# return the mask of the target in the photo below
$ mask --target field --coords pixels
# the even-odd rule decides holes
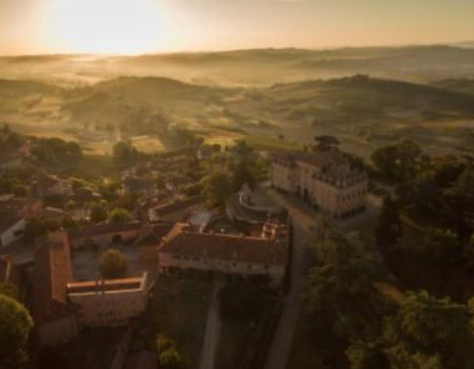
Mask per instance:
[[[417,140],[429,154],[459,153],[472,153],[474,141],[474,96],[472,78],[474,74],[474,50],[442,45],[422,47],[321,50],[282,49],[236,51],[213,53],[151,55],[132,57],[68,56],[43,56],[0,59],[0,92],[0,122],[8,123],[20,132],[45,137],[57,137],[78,141],[86,153],[92,155],[110,155],[113,144],[122,137],[131,139],[140,151],[157,152],[177,148],[163,137],[170,127],[184,127],[203,136],[208,143],[229,146],[236,140],[245,138],[250,145],[261,150],[287,150],[313,143],[313,136],[323,134],[335,135],[341,140],[345,149],[368,158],[374,148],[405,138]]]

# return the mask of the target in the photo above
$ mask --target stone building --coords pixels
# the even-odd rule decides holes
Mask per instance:
[[[75,306],[77,319],[80,327],[120,326],[128,324],[131,319],[139,315],[145,310],[147,303],[149,288],[149,280],[146,272],[140,277],[127,278],[111,280],[103,280],[67,283],[67,294],[69,302]]]
[[[316,206],[336,219],[345,219],[364,211],[366,207],[368,179],[366,173],[357,167],[336,147],[314,153],[298,152],[279,154],[273,157],[270,177],[272,185],[276,188],[300,197],[312,205]]]
[[[206,272],[220,272],[226,274],[246,277],[257,276],[264,276],[269,278],[273,285],[278,285],[285,275],[288,260],[289,240],[288,226],[284,225],[266,223],[263,227],[260,234],[251,236],[231,235],[216,233],[204,233],[198,228],[185,223],[177,223],[168,235],[163,238],[158,250],[158,268],[160,273],[185,272],[197,271]]]

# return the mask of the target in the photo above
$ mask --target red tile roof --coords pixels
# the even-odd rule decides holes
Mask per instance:
[[[164,238],[162,243],[159,248],[159,252],[165,253],[176,254],[183,256],[225,260],[230,260],[265,265],[274,265],[283,266],[287,264],[288,244],[285,239],[275,240],[275,239],[259,237],[248,237],[232,235],[204,233],[200,233],[196,228],[183,223],[178,223],[168,235]]]
[[[67,283],[73,281],[70,256],[70,246],[67,233],[63,231],[59,231],[48,235],[38,240],[35,252],[33,278],[33,306],[32,313],[34,320],[37,325],[41,325],[69,315],[73,310],[68,306],[66,292]]]

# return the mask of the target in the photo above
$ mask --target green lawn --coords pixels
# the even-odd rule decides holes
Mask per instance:
[[[160,276],[154,290],[154,296],[152,301],[149,306],[148,312],[157,330],[156,334],[162,334],[176,341],[179,348],[184,352],[190,355],[191,360],[195,366],[199,361],[199,357],[203,341],[209,302],[212,288],[211,281],[197,279],[192,277],[180,278],[169,276]]]
[[[58,368],[79,369],[91,368],[98,369],[109,369],[111,365],[116,352],[116,347],[121,340],[125,332],[126,328],[97,328],[83,331],[74,339],[66,345],[55,348],[50,351],[48,360],[41,369],[54,369]]]
[[[215,368],[243,369],[254,368],[256,356],[260,354],[265,355],[265,342],[263,342],[266,331],[270,329],[269,324],[274,324],[266,319],[271,319],[270,314],[276,306],[276,300],[268,296],[265,300],[264,312],[257,321],[253,321],[250,319],[238,319],[222,318],[221,332],[216,354]]]

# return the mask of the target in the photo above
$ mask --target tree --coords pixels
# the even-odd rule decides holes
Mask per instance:
[[[19,295],[18,289],[14,284],[10,283],[8,283],[0,282],[0,295],[4,295],[10,297],[14,299],[18,299],[18,293]]]
[[[5,369],[20,369],[25,367],[28,361],[27,344],[30,332],[33,326],[32,320],[26,308],[14,299],[10,297],[0,294],[0,368]]]
[[[360,336],[377,328],[374,322],[378,316],[384,313],[388,305],[375,286],[375,282],[380,280],[383,276],[383,270],[371,253],[367,251],[359,240],[354,237],[349,237],[334,233],[323,238],[317,249],[317,264],[309,271],[306,298],[309,309],[317,320],[328,326],[336,334],[343,337]]]
[[[234,191],[239,191],[245,183],[247,184],[252,187],[255,183],[255,179],[248,166],[245,161],[241,160],[237,164],[233,170],[232,181]]]
[[[422,156],[421,148],[414,142],[410,140],[404,140],[394,145],[385,146],[374,151],[371,158],[378,172],[387,179],[397,181],[404,181],[412,179],[416,176],[420,160]]]
[[[386,254],[388,250],[396,245],[398,240],[402,234],[402,225],[401,223],[398,205],[390,196],[386,196],[383,203],[375,232],[376,232],[376,241],[380,251],[384,254]]]
[[[75,210],[76,206],[76,202],[73,200],[71,200],[67,202],[65,206],[66,210],[70,212],[74,210]]]
[[[340,145],[340,142],[336,137],[328,135],[321,135],[313,137],[316,143],[314,148],[317,152],[318,150],[322,151],[326,151],[332,148],[336,147]]]
[[[130,141],[118,141],[113,147],[113,155],[115,160],[117,164],[124,165],[128,165],[136,163],[139,157],[139,153],[137,149],[133,145]]]
[[[461,256],[462,246],[456,234],[452,231],[433,228],[428,228],[423,234],[415,251],[416,251],[417,255],[421,260],[439,264],[446,264],[451,263]]]
[[[189,357],[178,350],[176,342],[170,339],[163,335],[158,335],[156,342],[157,344],[157,349],[159,356],[160,367],[164,369],[188,369],[191,367],[191,363]]]
[[[229,177],[226,173],[222,172],[216,172],[210,174],[203,179],[204,191],[203,191],[207,199],[210,204],[216,206],[220,206],[224,205],[226,201],[232,193],[232,189],[231,182]]]
[[[126,276],[127,268],[127,262],[125,257],[123,253],[118,250],[110,249],[105,252],[101,256],[99,268],[102,278],[107,279],[116,279],[121,278]]]
[[[437,299],[426,292],[422,291],[417,293],[411,292],[403,303],[398,313],[386,320],[383,331],[382,340],[383,351],[389,360],[391,369],[422,368],[457,368],[470,369],[474,368],[474,359],[472,352],[474,345],[474,336],[467,306],[454,303],[449,298]]]
[[[110,212],[108,216],[108,220],[111,222],[123,222],[132,220],[134,218],[132,214],[127,210],[123,208],[115,208]]]
[[[90,216],[91,222],[95,223],[99,223],[104,222],[107,218],[107,210],[101,205],[97,203],[94,203],[91,207],[91,212]]]

